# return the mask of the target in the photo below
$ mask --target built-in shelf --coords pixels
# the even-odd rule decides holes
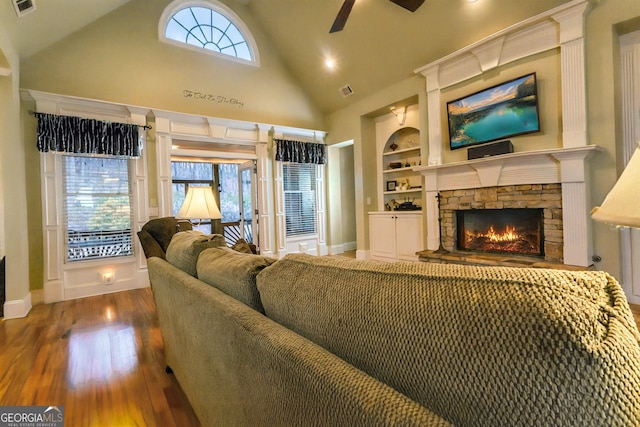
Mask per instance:
[[[384,152],[382,156],[389,156],[391,155],[404,153],[416,151],[418,152],[420,151],[420,147],[418,146],[416,147],[411,147],[402,149],[398,149],[393,151]]]
[[[413,188],[406,190],[402,190],[386,191],[383,193],[384,195],[399,194],[414,193],[418,192],[418,193],[422,191],[422,187],[415,187],[417,188]]]
[[[392,169],[388,169],[381,171],[384,173],[390,173],[406,171],[412,171],[413,173],[414,169],[412,169],[418,166],[407,166],[409,167],[404,167]]]

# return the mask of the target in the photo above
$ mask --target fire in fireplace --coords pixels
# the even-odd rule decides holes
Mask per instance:
[[[476,209],[472,210],[456,210],[457,224],[457,236],[458,250],[482,252],[504,253],[533,256],[544,256],[543,209]]]

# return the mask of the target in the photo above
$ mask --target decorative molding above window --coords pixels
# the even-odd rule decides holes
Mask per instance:
[[[236,14],[227,6],[215,0],[174,0],[164,11],[160,19],[158,30],[160,40],[170,44],[244,63],[259,66],[259,56],[257,46],[248,28]]]

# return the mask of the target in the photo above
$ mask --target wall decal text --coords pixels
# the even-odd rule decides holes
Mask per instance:
[[[229,97],[218,95],[208,94],[203,92],[199,92],[185,89],[183,92],[183,97],[197,100],[201,100],[215,103],[220,104],[226,104],[243,108],[244,106],[244,102],[234,97]]]

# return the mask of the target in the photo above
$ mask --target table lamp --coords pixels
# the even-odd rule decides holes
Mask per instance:
[[[625,227],[640,228],[640,147],[637,147],[634,153],[617,182],[607,195],[600,207],[595,207],[591,212],[591,216],[595,220],[621,227]]]
[[[185,219],[191,221],[195,219],[221,219],[222,216],[218,207],[211,186],[191,186],[189,187],[184,201],[179,211],[176,216],[177,219]]]

